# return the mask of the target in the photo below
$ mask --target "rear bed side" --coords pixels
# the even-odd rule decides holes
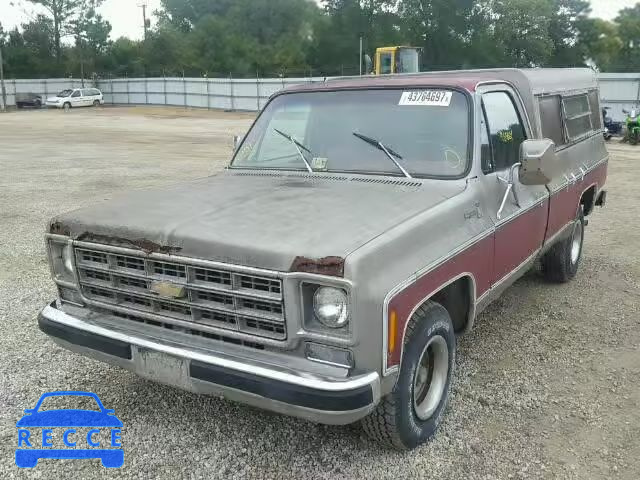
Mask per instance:
[[[564,168],[562,174],[554,179],[548,186],[550,194],[549,218],[545,242],[548,246],[568,231],[568,227],[575,218],[578,209],[582,203],[586,215],[590,214],[596,201],[606,182],[609,155],[606,149],[602,131],[602,124],[598,90],[594,85],[593,89],[559,94],[551,94],[537,97],[541,120],[542,133],[544,137],[550,138],[555,142],[558,161]],[[586,112],[576,112],[569,102],[578,98],[582,98],[584,106],[590,109]],[[577,122],[583,124],[582,133],[576,135],[576,123],[572,127],[569,122]]]

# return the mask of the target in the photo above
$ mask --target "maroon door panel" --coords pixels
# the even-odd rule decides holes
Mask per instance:
[[[524,213],[520,214],[498,226],[495,237],[494,283],[498,282],[504,277],[518,267],[540,248],[543,243],[546,229],[548,206],[548,199],[534,206]]]

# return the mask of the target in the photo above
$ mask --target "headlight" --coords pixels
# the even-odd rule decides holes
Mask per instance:
[[[73,264],[73,253],[71,245],[67,244],[62,250],[62,259],[63,265],[67,273],[73,274],[74,269]]]
[[[74,272],[73,251],[72,246],[68,243],[60,243],[53,241],[49,241],[49,250],[52,272],[55,279],[70,282],[75,282]]]
[[[349,316],[349,311],[348,298],[347,294],[344,290],[332,287],[319,287],[315,293],[313,302],[315,315],[320,322],[327,327],[332,328],[339,328],[343,327],[347,324]]]

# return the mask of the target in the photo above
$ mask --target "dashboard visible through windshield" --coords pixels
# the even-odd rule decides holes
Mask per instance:
[[[270,102],[244,140],[232,161],[231,168],[240,168],[315,171],[407,176],[416,177],[458,178],[466,172],[469,160],[469,104],[465,95],[452,89],[397,89],[291,93],[278,96]]]

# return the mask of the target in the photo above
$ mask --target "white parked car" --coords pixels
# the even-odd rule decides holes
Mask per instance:
[[[58,93],[56,96],[47,98],[46,104],[48,107],[63,108],[67,110],[71,108],[86,106],[98,106],[104,104],[103,95],[101,91],[95,88],[85,88],[81,89],[66,89]]]

